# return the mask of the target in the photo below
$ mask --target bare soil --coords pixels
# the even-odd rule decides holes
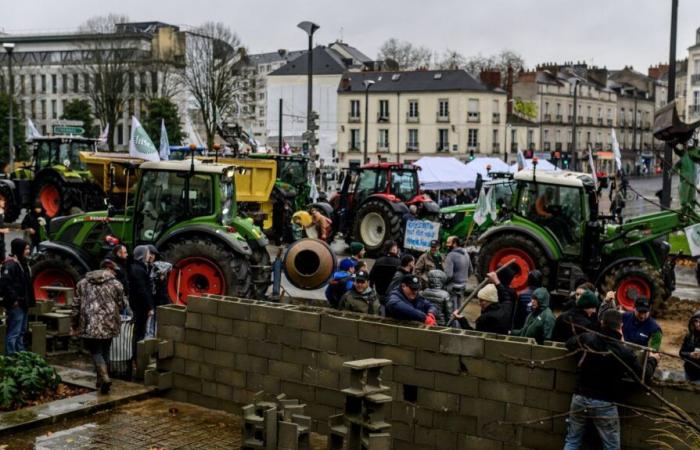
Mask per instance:
[[[61,383],[55,392],[47,392],[35,399],[28,401],[20,407],[6,408],[0,408],[0,411],[12,411],[34,406],[50,402],[79,395],[90,392],[90,389]]]

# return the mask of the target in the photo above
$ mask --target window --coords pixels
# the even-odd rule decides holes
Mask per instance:
[[[52,82],[52,93],[56,94],[57,92],[58,94],[58,87],[57,76],[56,74],[52,74],[51,76]]]
[[[115,133],[117,137],[117,144],[120,145],[120,146],[124,144],[123,133],[124,132],[122,124],[118,124],[116,128]]]
[[[32,99],[31,101],[30,99],[31,117],[33,119],[37,118],[36,113],[36,100]]]
[[[408,132],[408,137],[407,150],[412,151],[417,151],[418,149],[418,129],[409,129]]]
[[[441,117],[445,118],[449,117],[449,101],[445,99],[441,99],[443,100],[439,100],[439,108],[438,113],[439,117]]]
[[[31,94],[35,94],[36,92],[36,77],[30,75],[30,90]]]
[[[360,130],[358,129],[351,129],[350,132],[350,137],[349,150],[359,150],[360,148]]]
[[[354,195],[354,201],[358,202],[357,204],[361,203],[368,195],[378,192],[383,192],[386,188],[386,179],[387,171],[370,170],[363,170],[360,174],[355,186]]]
[[[46,100],[41,100],[41,119],[46,120],[47,116],[47,115],[46,106],[47,108]]]
[[[549,114],[549,102],[545,102],[544,105],[544,114],[547,115]]]
[[[566,253],[578,251],[581,236],[583,217],[580,190],[575,187],[549,185],[543,183],[528,183],[528,188],[521,190],[521,198],[518,203],[521,215],[530,219],[550,229],[562,244]]]
[[[392,170],[391,175],[391,192],[402,200],[407,201],[411,199],[418,191],[418,185],[417,172],[408,170]]]
[[[62,92],[63,94],[67,94],[68,92],[68,75],[66,74],[62,74]]]
[[[76,74],[73,74],[73,91],[74,93],[78,93],[79,91],[79,76],[76,72]]]
[[[470,122],[479,122],[479,99],[468,99],[468,111],[467,120]]]
[[[388,120],[389,116],[389,104],[388,100],[379,100],[379,119],[382,120],[380,119]]]
[[[587,117],[590,118],[592,117],[591,112],[591,107],[589,104],[587,107]]]
[[[86,73],[84,74],[83,75],[83,92],[87,93],[88,92],[90,91],[90,75]]]
[[[444,128],[440,128],[442,129],[438,129],[438,136],[437,151],[449,151],[449,130]]]
[[[265,94],[266,93],[262,92],[258,94],[258,100],[264,100],[265,98]]]
[[[359,119],[360,117],[360,101],[358,100],[351,100],[350,103],[350,117],[353,118]]]
[[[492,134],[492,141],[495,147],[496,146],[497,146],[499,142],[499,136],[498,129],[493,129]]]
[[[561,105],[562,104],[558,103],[556,105],[556,115],[559,116],[561,115]]]
[[[157,95],[158,91],[158,74],[156,71],[152,71],[151,74],[151,88],[153,95]]]
[[[532,146],[534,143],[534,130],[528,130],[527,133],[527,141],[528,147]]]
[[[409,100],[408,111],[408,116],[411,118],[419,118],[418,101],[416,100]]]
[[[41,75],[41,93],[46,93],[46,75]]]
[[[130,73],[128,77],[128,91],[131,95],[132,94],[135,92],[135,75],[134,73]]]
[[[135,100],[132,98],[131,97],[128,101],[128,115],[130,116],[134,115],[135,109]]]
[[[381,129],[377,131],[379,131],[379,135],[378,148],[385,151],[388,150],[389,144],[389,130],[387,129]]]
[[[468,147],[472,148],[474,147],[478,147],[478,129],[468,129],[468,141],[467,143]]]
[[[147,88],[146,73],[140,73],[139,76],[139,89],[140,93],[145,93],[147,90]]]
[[[57,104],[57,100],[53,99],[54,100],[51,100],[52,119],[56,120],[58,117]]]
[[[21,75],[20,78],[20,94],[25,94],[25,75]]]

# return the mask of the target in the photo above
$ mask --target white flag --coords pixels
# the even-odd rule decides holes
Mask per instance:
[[[519,148],[518,147],[517,154],[517,164],[518,170],[522,170],[524,169],[526,164],[525,162],[525,158],[521,149]]]
[[[482,186],[477,202],[476,207],[474,214],[473,219],[476,224],[480,226],[489,218],[495,221],[496,217],[496,212],[492,200],[493,200],[492,195],[493,189],[489,190],[488,195],[485,190]]]
[[[157,149],[147,134],[145,130],[135,116],[132,116],[132,126],[129,147],[129,154],[133,157],[156,162],[160,161]]]
[[[38,138],[42,137],[42,136],[37,129],[30,118],[27,118],[26,129],[25,136],[26,134],[26,141],[30,141],[34,139],[34,138]]]
[[[170,152],[170,147],[167,132],[164,121],[162,118],[160,137],[160,142],[159,155],[161,160],[169,160]]]
[[[621,157],[620,149],[618,139],[617,141],[615,130],[614,128],[611,129],[612,143],[612,148],[617,168],[617,172],[622,170]]]
[[[591,170],[592,175],[594,182],[595,187],[597,188],[598,184],[596,169],[593,158],[592,153],[592,149],[589,148],[589,163]]]
[[[106,143],[108,139],[109,134],[109,130],[110,126],[108,122],[105,127],[102,131],[99,137],[99,141],[103,143]]]

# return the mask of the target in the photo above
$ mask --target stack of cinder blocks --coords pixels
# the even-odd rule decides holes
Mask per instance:
[[[300,404],[298,400],[286,399],[283,393],[276,398],[277,402],[259,401],[243,407],[243,430],[242,437],[244,450],[264,449],[269,450],[308,450],[310,446],[310,436],[311,418],[303,414],[305,405]]]
[[[391,426],[386,420],[386,409],[390,404],[393,398],[385,394],[390,388],[381,384],[381,373],[383,368],[392,365],[392,361],[387,359],[368,358],[344,363],[343,366],[350,369],[350,387],[342,390],[346,397],[344,414],[332,416],[329,421],[330,433],[328,444],[328,450],[387,450],[391,448],[391,437],[388,431]]]

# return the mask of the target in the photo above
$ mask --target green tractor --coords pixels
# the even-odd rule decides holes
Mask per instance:
[[[49,240],[40,243],[40,252],[33,257],[31,263],[35,296],[40,300],[50,298],[43,287],[48,286],[74,287],[83,274],[97,267],[117,239],[131,250],[137,245],[154,244],[164,260],[174,264],[168,280],[168,292],[172,303],[185,304],[189,295],[215,294],[262,298],[270,283],[270,260],[266,248],[267,238],[251,221],[238,216],[235,189],[235,167],[230,165],[174,161],[148,162],[140,164],[134,204],[120,213],[113,209],[55,218],[50,224]]]
[[[49,218],[79,212],[105,208],[106,195],[96,182],[79,157],[80,151],[94,151],[99,140],[75,136],[49,136],[32,138],[32,161],[24,165],[20,163],[8,178],[0,178],[0,193],[8,200],[5,215],[5,222],[13,222],[18,218],[22,208],[30,208],[38,201]]]
[[[520,270],[512,285],[516,290],[525,288],[529,270],[538,269],[543,273],[545,286],[556,294],[567,295],[583,280],[590,280],[603,291],[616,290],[617,301],[626,309],[631,310],[637,297],[647,297],[657,304],[665,300],[675,287],[675,259],[670,256],[669,234],[700,222],[695,196],[696,168],[700,160],[700,150],[690,138],[700,122],[688,126],[678,119],[674,103],[656,113],[655,137],[671,143],[680,159],[673,170],[680,174],[680,211],[666,210],[628,219],[621,224],[612,223],[611,219],[598,214],[598,198],[592,177],[588,174],[562,171],[554,172],[521,171],[514,175],[515,190],[508,212],[481,235],[479,242],[480,248],[476,268],[480,277],[511,260],[515,261]]]

